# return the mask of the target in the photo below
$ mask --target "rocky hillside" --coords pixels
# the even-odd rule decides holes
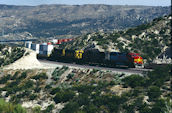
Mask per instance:
[[[0,99],[0,110],[5,113],[10,112],[19,111],[23,113],[63,113],[94,113],[99,112],[114,113],[112,112],[118,113],[122,112],[131,113],[171,113],[172,109],[171,105],[170,84],[170,67],[165,67],[159,68],[143,76],[137,75],[133,75],[127,76],[124,74],[117,74],[110,71],[104,71],[93,69],[72,69],[68,67],[62,66],[64,67],[58,67],[51,73],[47,70],[42,70],[38,69],[32,70],[4,70],[0,71],[0,97],[7,102],[13,103],[8,107],[9,104],[6,103]]]
[[[43,37],[65,36],[78,35],[85,33],[101,30],[108,31],[112,31],[115,29],[123,29],[136,26],[141,24],[146,23],[156,18],[164,15],[168,15],[170,12],[170,7],[164,7],[142,6],[130,6],[100,5],[51,5],[29,6],[18,6],[4,5],[0,5],[0,34],[6,34],[2,37],[0,39],[5,38],[19,38],[23,38]]]
[[[171,43],[170,39],[171,35],[171,21],[172,17],[170,16],[166,16],[164,17],[158,18],[149,23],[140,25],[136,27],[130,28],[126,30],[114,32],[113,33],[97,32],[81,36],[81,37],[76,38],[73,42],[64,44],[59,47],[63,48],[74,49],[86,49],[93,48],[98,49],[101,51],[113,51],[128,52],[126,51],[140,53],[143,57],[143,58],[148,60],[149,61],[154,61],[152,60],[163,52],[168,48],[170,47],[170,43]]]

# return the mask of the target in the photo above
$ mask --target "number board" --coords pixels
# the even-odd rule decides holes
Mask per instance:
[[[85,52],[82,50],[76,50],[75,53],[75,58],[80,59],[82,59],[82,54]]]

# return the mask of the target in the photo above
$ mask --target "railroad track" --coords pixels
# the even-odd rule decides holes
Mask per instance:
[[[151,71],[151,69],[147,69],[135,68],[117,68],[101,67],[95,66],[85,65],[81,65],[72,63],[68,63],[58,62],[46,60],[40,60],[39,58],[39,62],[44,65],[54,67],[54,68],[58,66],[67,66],[72,68],[76,68],[89,69],[96,69],[100,70],[109,71],[115,72],[120,74],[124,73],[125,74],[139,74],[141,75],[149,71]]]

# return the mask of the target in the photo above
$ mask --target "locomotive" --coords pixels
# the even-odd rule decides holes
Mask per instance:
[[[96,65],[108,67],[119,67],[123,66],[131,68],[135,68],[137,66],[142,66],[143,64],[143,59],[138,53],[134,53],[116,52],[101,52],[97,50],[92,49],[90,50],[78,50],[60,49],[54,48],[54,49],[51,54],[47,57],[45,57],[49,60],[57,61],[62,62],[68,62],[80,64]],[[45,58],[44,56],[38,55],[38,58]]]

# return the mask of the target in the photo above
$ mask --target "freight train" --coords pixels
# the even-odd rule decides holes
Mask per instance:
[[[55,61],[64,62],[70,62],[80,64],[96,65],[108,67],[119,67],[123,66],[131,68],[135,68],[137,66],[143,66],[143,58],[137,53],[131,53],[113,52],[101,52],[97,50],[76,50],[60,49],[54,48],[52,52],[48,57],[38,54],[38,59],[46,58],[46,59]]]

